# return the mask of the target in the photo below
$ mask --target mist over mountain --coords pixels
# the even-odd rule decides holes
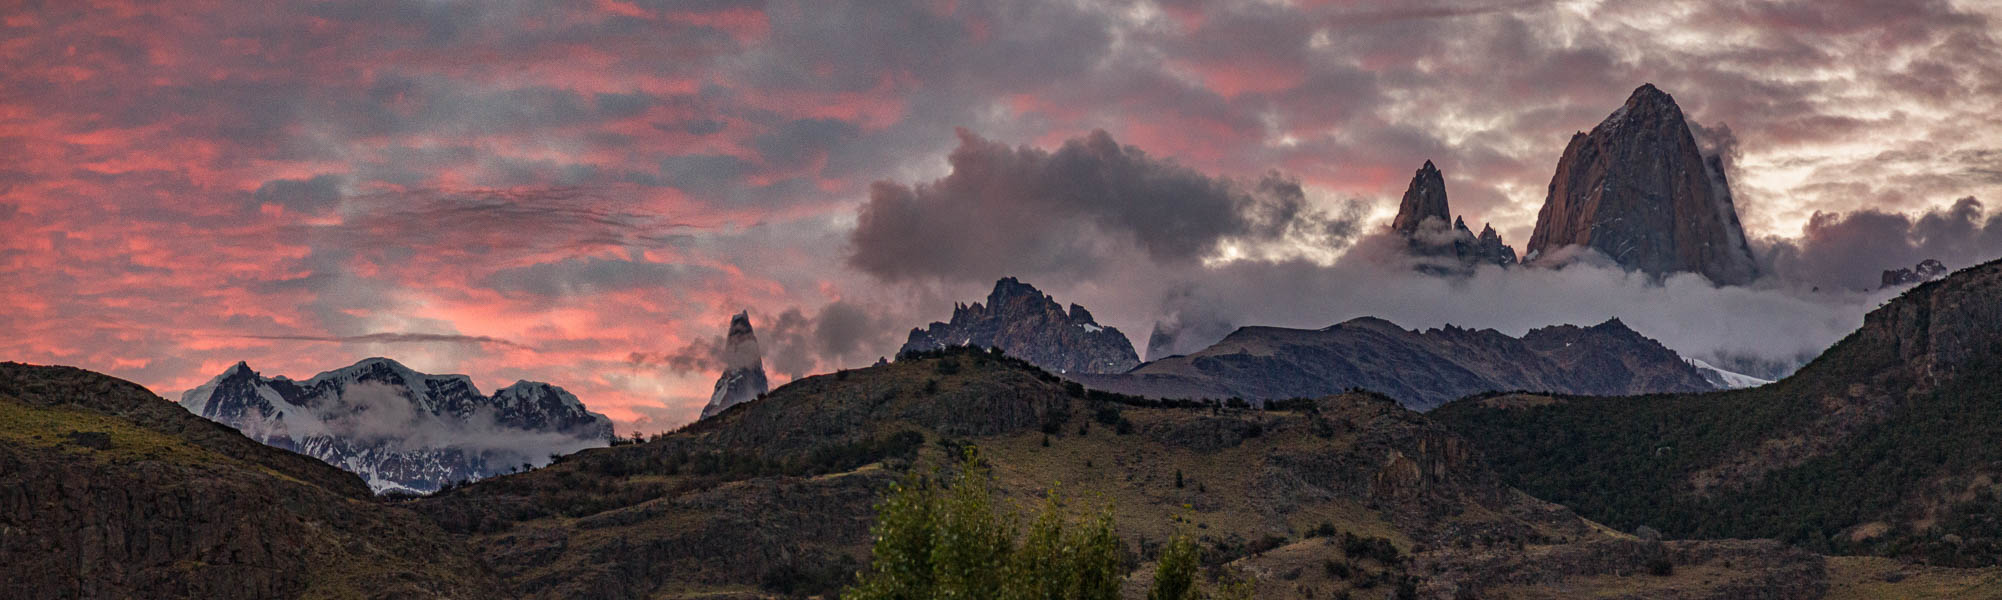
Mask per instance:
[[[266,378],[241,361],[203,385],[184,393],[179,405],[196,415],[228,425],[262,443],[312,456],[362,477],[374,491],[430,492],[448,484],[469,481],[547,464],[549,457],[605,445],[612,434],[611,420],[588,410],[573,394],[547,383],[520,381],[485,397],[465,375],[424,375],[387,358],[371,358],[299,382],[282,376]]]

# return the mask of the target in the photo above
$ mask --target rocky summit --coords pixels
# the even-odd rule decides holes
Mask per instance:
[[[1948,273],[1948,268],[1942,263],[1935,259],[1926,259],[1911,268],[1901,268],[1882,271],[1880,289],[1905,286],[1936,280],[1945,277]]]
[[[1092,388],[1155,397],[1266,400],[1329,395],[1356,387],[1381,392],[1416,410],[1427,410],[1459,397],[1493,391],[1535,390],[1604,395],[1704,391],[1716,388],[1675,353],[1614,319],[1589,328],[1566,325],[1534,329],[1518,339],[1491,329],[1476,330],[1454,327],[1424,331],[1407,330],[1380,318],[1358,318],[1318,330],[1265,327],[1243,327],[1203,351],[1151,362],[1122,375],[1070,375]]]
[[[375,491],[429,492],[447,484],[478,479],[548,462],[548,456],[606,444],[613,431],[610,419],[588,410],[577,397],[557,386],[521,380],[488,396],[482,394],[465,375],[425,375],[387,358],[371,358],[299,382],[282,376],[265,378],[241,361],[205,384],[183,394],[180,405],[192,413],[233,427],[259,442],[312,456],[363,477]]]
[[[899,353],[931,350],[954,346],[995,347],[1044,368],[1067,373],[1121,373],[1140,363],[1130,340],[1115,328],[1099,325],[1084,307],[1074,304],[1067,311],[1052,298],[1030,285],[1009,277],[997,281],[985,304],[957,305],[949,322],[935,322],[923,329],[913,329]]]
[[[746,312],[740,312],[731,318],[723,352],[724,370],[716,383],[710,400],[700,414],[700,418],[708,418],[733,406],[758,399],[768,392],[769,386],[762,364],[761,350]]]
[[[1670,96],[1648,83],[1635,90],[1625,104],[1589,132],[1575,134],[1560,159],[1527,249],[1526,261],[1550,261],[1566,254],[1558,251],[1572,245],[1599,251],[1624,267],[1659,276],[1682,272],[1697,273],[1720,285],[1745,284],[1759,274],[1740,225],[1719,156],[1703,156],[1682,112]]]
[[[1415,174],[1400,202],[1400,207],[1392,226],[1394,230],[1407,235],[1416,233],[1426,219],[1435,219],[1442,224],[1451,219],[1443,175],[1428,159]]]
[[[1463,219],[1451,217],[1443,175],[1429,159],[1415,174],[1400,204],[1400,209],[1392,223],[1392,231],[1406,240],[1406,249],[1419,260],[1418,270],[1432,274],[1468,273],[1476,266],[1486,264],[1506,267],[1518,262],[1515,250],[1503,243],[1498,233],[1489,224],[1477,235],[1468,228]]]

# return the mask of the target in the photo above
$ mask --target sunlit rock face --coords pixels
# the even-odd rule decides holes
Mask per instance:
[[[234,427],[253,440],[314,457],[360,476],[377,492],[399,491],[427,493],[449,483],[475,480],[549,462],[549,456],[608,444],[613,424],[605,416],[589,411],[577,397],[555,385],[521,380],[488,396],[481,393],[465,375],[423,374],[387,358],[371,358],[300,382],[281,376],[266,378],[242,362],[182,396],[181,406],[202,417]]]
[[[1746,284],[1758,276],[1758,270],[1745,239],[1719,157],[1703,155],[1679,107],[1670,96],[1648,83],[1635,90],[1626,103],[1590,132],[1575,134],[1560,160],[1527,248],[1526,262],[1560,256],[1559,249],[1574,245],[1597,249],[1622,266],[1657,276],[1681,272],[1699,273],[1720,285]]]
[[[913,329],[900,352],[921,351],[953,346],[995,347],[1049,370],[1067,373],[1120,373],[1139,365],[1139,360],[1130,340],[1115,328],[1099,325],[1084,307],[1074,304],[1067,311],[1053,299],[1032,286],[1011,277],[998,280],[985,304],[957,305],[949,322],[935,322],[923,329]]]
[[[741,312],[731,318],[724,350],[725,369],[716,383],[710,400],[701,413],[701,418],[708,418],[733,406],[758,399],[769,391],[769,385],[763,368],[761,351],[746,312]]]

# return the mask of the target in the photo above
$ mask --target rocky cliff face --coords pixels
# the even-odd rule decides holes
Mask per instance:
[[[506,596],[492,573],[435,526],[409,510],[375,500],[360,479],[315,459],[255,442],[227,427],[192,415],[132,383],[78,369],[0,363],[0,598],[489,598]]]
[[[739,312],[730,322],[723,356],[725,368],[715,385],[710,401],[701,412],[700,418],[708,418],[733,406],[760,398],[769,391],[769,385],[763,368],[761,351],[746,312]]]
[[[548,456],[606,444],[612,430],[610,419],[587,410],[580,400],[558,386],[522,380],[486,397],[464,375],[431,375],[417,372],[386,358],[373,358],[302,381],[282,377],[265,378],[241,362],[199,387],[184,393],[180,404],[194,414],[234,427],[256,441],[315,457],[363,477],[375,491],[430,492],[447,483],[477,479],[548,462]]]
[[[1130,340],[1115,328],[1100,326],[1084,307],[1072,304],[1067,312],[1050,297],[1033,287],[1011,277],[998,280],[985,304],[957,305],[949,322],[934,322],[924,329],[913,329],[900,353],[967,345],[983,348],[996,347],[1044,368],[1066,373],[1120,373],[1138,365],[1139,361]]]
[[[1559,163],[1528,246],[1526,260],[1547,259],[1563,247],[1575,245],[1597,249],[1625,267],[1656,275],[1684,272],[1698,273],[1721,285],[1745,284],[1759,275],[1737,217],[1727,181],[1717,158],[1702,155],[1681,110],[1669,95],[1649,84],[1636,89],[1624,105],[1588,133],[1574,134]]]
[[[1435,274],[1468,273],[1475,266],[1486,264],[1506,267],[1517,263],[1515,250],[1503,243],[1498,233],[1488,224],[1478,236],[1468,228],[1463,219],[1451,216],[1442,173],[1428,160],[1414,175],[1400,205],[1400,210],[1392,225],[1393,232],[1404,237],[1410,252],[1420,258],[1419,270]]]
[[[1318,330],[1254,327],[1241,328],[1215,345],[1193,354],[1155,361],[1120,375],[1074,375],[1070,377],[1096,389],[1156,397],[1276,399],[1323,396],[1358,387],[1390,395],[1409,408],[1423,411],[1463,396],[1493,391],[1522,390],[1607,395],[1715,390],[1697,369],[1660,344],[1629,329],[1616,319],[1589,328],[1566,325],[1534,329],[1518,339],[1493,330],[1472,330],[1454,327],[1421,332],[1402,328],[1382,319],[1360,318]]]
[[[1393,222],[1393,230],[1408,235],[1415,234],[1426,219],[1433,219],[1442,224],[1452,220],[1442,174],[1429,159],[1414,175],[1401,201],[1399,211]]]

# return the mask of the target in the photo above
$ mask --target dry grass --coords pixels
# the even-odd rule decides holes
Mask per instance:
[[[1828,561],[1831,588],[1826,600],[1877,600],[1929,598],[1935,599],[1978,600],[2002,599],[2002,567],[1963,569],[1920,566],[1878,557],[1830,557]]]

